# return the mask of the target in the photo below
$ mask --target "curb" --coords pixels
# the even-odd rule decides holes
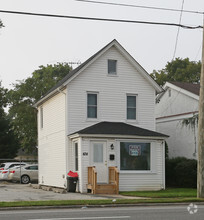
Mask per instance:
[[[149,206],[147,207],[154,206],[187,206],[192,202],[184,203],[146,203],[128,204],[116,204],[98,205],[76,205],[58,206],[32,206],[14,207],[0,207],[0,211],[13,210],[30,210],[47,209],[75,209],[79,208],[83,209],[90,208],[104,208],[121,207],[140,207]],[[191,203],[195,203],[198,205],[204,205],[204,202],[193,202]]]

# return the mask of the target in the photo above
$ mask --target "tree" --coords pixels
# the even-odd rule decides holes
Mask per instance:
[[[67,74],[68,74],[71,68],[67,63],[59,63],[54,65],[40,66],[39,69],[33,72],[31,77],[27,78],[26,80],[20,81],[14,85],[14,89],[9,91],[8,95],[9,103],[10,103],[9,116],[12,122],[13,129],[18,138],[20,142],[21,148],[28,152],[33,152],[37,145],[37,110],[32,106],[60,80]]]
[[[11,128],[11,126],[6,114],[4,110],[4,107],[6,107],[7,101],[6,96],[7,90],[2,87],[1,84],[1,80],[0,82],[0,158],[13,158],[15,157],[18,150],[18,143]]]
[[[201,62],[199,61],[197,62],[193,61],[189,61],[189,58],[181,59],[183,58],[176,58],[176,59],[172,61],[167,63],[164,69],[156,71],[157,70],[152,71],[154,72],[150,74],[157,83],[162,86],[163,85],[168,81],[188,82],[195,83],[199,83],[200,81]]]

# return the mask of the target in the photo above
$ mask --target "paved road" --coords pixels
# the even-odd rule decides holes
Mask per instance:
[[[0,211],[0,219],[3,220],[63,220],[95,220],[102,219],[106,220],[109,219],[118,220],[122,219],[126,220],[130,219],[139,220],[183,220],[204,220],[204,205],[198,207],[198,211],[194,214],[190,214],[187,209],[187,206],[171,206],[167,207],[163,206],[139,207],[132,207],[98,208],[88,208],[84,207],[80,209],[58,209],[36,210]]]

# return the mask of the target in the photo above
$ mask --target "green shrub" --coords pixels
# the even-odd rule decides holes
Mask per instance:
[[[166,159],[166,186],[169,187],[177,187],[188,188],[186,187],[192,188],[196,188],[197,186],[197,161],[193,159],[189,159],[182,157],[176,157],[178,158]]]

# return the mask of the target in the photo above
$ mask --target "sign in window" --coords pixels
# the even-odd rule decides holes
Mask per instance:
[[[120,170],[129,170],[133,171],[146,170],[150,170],[150,143],[142,143],[124,142],[120,142]]]

